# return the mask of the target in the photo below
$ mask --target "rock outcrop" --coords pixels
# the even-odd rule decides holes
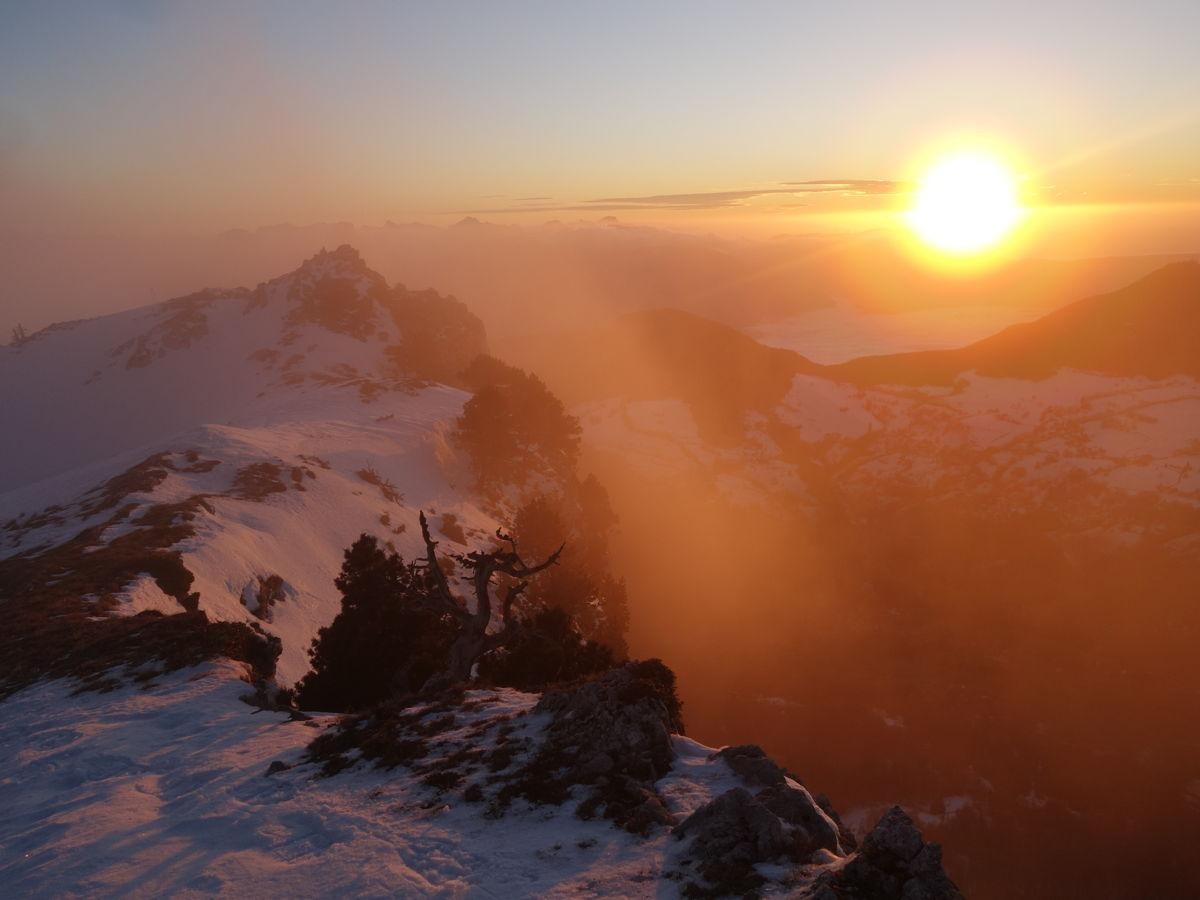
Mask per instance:
[[[588,790],[577,811],[582,818],[601,816],[634,833],[645,834],[656,826],[675,824],[653,784],[670,770],[674,756],[670,735],[683,731],[679,705],[674,693],[674,674],[658,660],[627,663],[593,680],[547,692],[533,711],[553,716],[539,750],[526,767],[516,793],[522,796],[545,795],[548,789],[564,798],[572,785],[583,785]]]
[[[943,869],[941,847],[936,842],[925,842],[912,820],[899,806],[893,806],[880,820],[863,841],[861,849],[848,863],[827,880],[815,897],[819,900],[838,900],[850,897],[867,897],[887,900],[962,900],[962,895]]]
[[[892,807],[869,834],[856,853],[854,837],[841,823],[824,797],[816,799],[754,744],[726,748],[713,755],[734,770],[748,787],[732,788],[696,810],[672,831],[676,839],[689,842],[680,856],[681,867],[674,875],[685,882],[685,893],[691,896],[720,896],[756,892],[767,880],[758,867],[763,864],[782,864],[815,872],[815,897],[825,900],[853,897],[880,900],[955,900],[962,897],[942,867],[940,845],[925,842],[912,821],[899,807]]]
[[[754,867],[759,863],[799,858],[793,832],[745,789],[739,787],[727,791],[701,807],[673,830],[675,838],[692,840],[684,861],[684,874],[696,874],[700,879],[688,882],[685,892],[690,895],[744,894],[760,887],[766,880]]]
[[[571,807],[582,820],[607,819],[623,829],[653,841],[671,835],[658,877],[676,882],[686,897],[742,896],[768,890],[823,900],[960,900],[961,895],[942,867],[940,845],[925,842],[910,818],[894,806],[858,846],[824,796],[814,795],[756,745],[735,746],[694,757],[690,767],[677,752],[682,723],[671,671],[658,660],[626,663],[588,680],[549,689],[539,698],[523,693],[529,704],[518,714],[488,714],[484,690],[469,699],[459,690],[409,706],[385,704],[319,736],[310,747],[309,761],[323,764],[322,774],[333,775],[353,765],[355,755],[387,768],[405,766],[439,794],[428,803],[449,804],[459,795],[464,802],[480,804],[486,818],[501,819],[524,804]],[[467,716],[474,744],[461,743]]]

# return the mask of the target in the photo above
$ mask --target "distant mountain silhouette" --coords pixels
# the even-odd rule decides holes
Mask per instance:
[[[805,374],[858,384],[949,385],[969,370],[995,377],[1042,379],[1064,368],[1117,376],[1165,377],[1179,373],[1200,377],[1200,262],[1181,262],[1170,264],[1117,291],[1081,300],[1032,322],[1013,326],[991,337],[959,349],[865,357],[836,365],[819,365],[792,351],[765,346],[733,328],[680,310],[661,309],[630,313],[594,329],[540,334],[509,342],[503,355],[539,373],[568,403],[617,397],[631,400],[673,398],[686,401],[709,434],[741,432],[746,411],[772,409],[788,392],[794,375]]]
[[[546,379],[552,389],[570,402],[619,397],[631,399],[679,398],[691,405],[701,425],[742,433],[742,413],[748,409],[768,409],[780,402],[790,387],[794,375],[805,372],[819,374],[822,367],[789,350],[765,346],[733,328],[678,309],[658,309],[627,314],[605,325],[585,331],[534,336],[507,346],[505,352]]]
[[[1200,262],[1172,263],[1115,292],[1083,299],[1032,322],[1012,326],[993,336],[960,349],[918,352],[862,358],[825,369],[828,375],[860,383],[949,384],[961,373],[973,370],[988,376],[1042,379],[1065,367],[1114,376],[1142,376],[1158,378],[1176,374],[1200,375]]]
[[[0,336],[19,322],[34,331],[54,320],[84,318],[187,294],[198,284],[222,286],[259,283],[290,269],[316,247],[352,244],[387,281],[452,295],[469,304],[495,338],[537,329],[577,330],[638,309],[678,308],[736,327],[778,323],[821,307],[844,306],[872,313],[983,306],[1021,312],[1007,321],[1034,318],[1078,298],[1113,290],[1157,269],[1173,258],[1018,259],[968,277],[952,277],[914,257],[886,234],[809,234],[761,240],[679,232],[607,221],[505,226],[467,216],[454,226],[439,227],[410,223],[364,226],[340,223],[233,230],[214,235],[98,236],[7,234],[0,244],[0,271],[4,271],[5,315],[0,315]]]

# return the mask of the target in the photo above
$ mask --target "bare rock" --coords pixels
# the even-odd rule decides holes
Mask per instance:
[[[962,900],[962,895],[943,869],[940,844],[926,843],[908,815],[898,807],[891,807],[864,839],[860,851],[838,872],[822,885],[818,896],[834,898],[851,897],[869,897],[881,900]]]
[[[827,795],[819,792],[812,795],[818,806],[835,825],[838,830],[840,843],[844,852],[851,852],[857,849],[857,841],[852,831],[845,825],[836,811]]]
[[[797,853],[805,858],[818,849],[823,849],[838,853],[844,852],[840,844],[840,835],[836,824],[829,819],[806,790],[794,788],[784,783],[760,792],[756,799],[783,821],[792,825],[797,829]]]
[[[729,790],[698,809],[676,827],[673,833],[677,839],[692,839],[684,862],[702,878],[703,884],[692,884],[690,894],[712,894],[745,893],[759,887],[764,880],[754,869],[755,864],[791,855],[794,850],[793,840],[777,816],[756,800],[746,789],[740,787]]]
[[[757,745],[750,744],[723,748],[714,756],[720,758],[744,780],[750,784],[771,787],[784,784],[785,772]]]
[[[550,712],[554,719],[547,732],[547,742],[570,759],[577,781],[588,782],[613,769],[639,780],[652,782],[669,772],[674,756],[670,733],[682,727],[674,710],[673,675],[668,684],[658,671],[667,667],[649,662],[625,664],[581,685],[548,691],[539,702],[534,712]]]
[[[861,850],[861,855],[870,860],[874,865],[887,870],[895,870],[906,865],[916,857],[924,845],[920,832],[907,814],[899,806],[893,806],[884,815],[864,840]]]
[[[653,784],[669,772],[675,757],[671,735],[682,730],[672,672],[659,661],[629,662],[592,680],[547,691],[533,711],[552,716],[537,753],[501,792],[504,803],[518,796],[535,803],[564,803],[570,796],[582,797],[576,812],[582,818],[603,817],[636,834],[646,834],[655,828],[676,823],[656,793]]]

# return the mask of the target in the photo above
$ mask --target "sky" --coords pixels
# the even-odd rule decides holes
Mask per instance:
[[[504,222],[605,215],[664,223],[796,222],[811,214],[855,215],[889,206],[921,160],[957,139],[982,139],[1003,149],[1044,202],[1151,204],[1200,201],[1200,2],[1177,2],[751,2],[302,2],[1,2],[0,9],[0,227],[21,232],[203,232],[278,223],[420,221],[444,224],[469,213]]]

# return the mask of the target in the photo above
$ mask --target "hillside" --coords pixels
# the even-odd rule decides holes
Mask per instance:
[[[40,598],[3,642],[22,644],[25,659],[50,623],[37,609],[87,607],[128,616],[149,608],[169,614],[192,610],[225,622],[240,622],[283,640],[278,676],[287,685],[307,672],[307,646],[337,608],[331,580],[344,547],[364,530],[395,542],[412,557],[419,545],[406,530],[422,507],[477,534],[489,534],[496,526],[466,489],[467,474],[447,472],[439,461],[442,434],[469,394],[428,380],[433,373],[484,349],[483,327],[453,300],[391,288],[348,247],[315,256],[294,272],[249,291],[206,291],[149,308],[45,330],[0,356],[5,385],[17,385],[0,414],[5,434],[21,438],[5,445],[0,500],[0,584],[9,596]],[[55,588],[43,584],[52,570]]]
[[[472,394],[458,387],[460,370],[486,347],[479,321],[453,299],[389,285],[343,246],[257,288],[208,291],[131,312],[47,329],[0,353],[0,372],[13,400],[0,413],[5,434],[0,491],[0,744],[13,762],[0,794],[9,812],[0,831],[0,876],[19,893],[161,894],[350,891],[359,893],[555,895],[582,891],[639,896],[763,891],[804,896],[957,897],[939,855],[898,808],[861,829],[862,847],[828,803],[750,744],[719,751],[683,737],[673,674],[660,662],[627,663],[586,680],[533,693],[482,684],[402,697],[349,717],[298,712],[285,692],[308,671],[311,642],[343,607],[334,579],[346,548],[363,532],[411,560],[436,561],[415,522],[426,512],[455,590],[461,589],[468,551],[489,547],[515,500],[510,490],[483,494],[449,433]],[[782,383],[750,372],[735,396]]]
[[[830,898],[961,897],[941,870],[940,847],[927,843],[900,809],[891,810],[859,847],[821,796],[815,797],[752,746],[719,752],[664,729],[654,740],[670,767],[644,789],[628,775],[583,775],[561,800],[518,796],[499,808],[496,800],[535,771],[554,783],[540,756],[554,745],[566,719],[555,710],[574,707],[588,687],[542,697],[510,690],[474,689],[452,703],[432,703],[409,710],[422,749],[417,758],[381,767],[365,757],[335,771],[311,749],[338,737],[337,717],[301,718],[247,707],[240,667],[221,661],[106,694],[73,695],[61,682],[45,683],[0,703],[6,722],[0,749],[16,761],[0,788],[7,813],[0,825],[0,871],[17,895],[72,894],[133,896],[248,894],[404,896],[629,897],[712,896],[754,885],[768,895]],[[589,790],[612,796],[620,779],[634,784],[634,797],[648,812],[616,828],[608,814],[583,813]],[[610,735],[598,744],[611,750],[621,742]]]
[[[763,345],[732,328],[680,310],[660,309],[628,314],[587,330],[529,335],[506,340],[504,350],[517,361],[543,373],[549,382],[573,402],[619,396],[634,400],[673,397],[694,405],[699,400],[725,414],[769,407],[786,393],[793,375],[810,375],[858,385],[947,386],[968,372],[991,377],[1042,380],[1064,369],[1118,377],[1164,378],[1173,375],[1200,376],[1200,261],[1174,262],[1114,292],[1078,300],[1029,323],[1014,325],[995,335],[958,349],[870,356],[835,365],[819,365],[791,351]]]
[[[993,377],[1044,379],[1065,368],[1114,376],[1162,378],[1172,375],[1200,376],[1200,261],[1171,263],[1117,291],[1080,300],[1032,322],[1015,325],[994,336],[957,350],[920,352],[859,359],[829,368],[828,376],[864,384],[938,385],[952,383],[955,377],[969,371]]]
[[[294,271],[250,289],[206,290],[163,303],[99,318],[50,326],[17,345],[0,348],[0,382],[9,390],[0,411],[0,432],[6,435],[0,490],[5,490],[173,436],[176,432],[202,425],[227,425],[271,417],[276,406],[329,396],[328,388],[356,392],[364,408],[384,397],[417,389],[423,382],[449,380],[486,347],[483,326],[462,304],[431,291],[409,292],[399,285],[391,287],[348,246],[315,255]]]
[[[797,373],[818,374],[823,368],[788,350],[767,347],[732,328],[680,310],[660,309],[630,314],[593,329],[562,334],[535,334],[507,341],[502,349],[518,363],[540,373],[554,390],[570,402],[579,403],[618,397],[632,401],[676,398],[688,404],[712,433],[741,433],[743,415],[747,410],[768,409],[784,399]]]
[[[575,398],[586,462],[608,485],[623,526],[614,557],[642,603],[631,627],[631,647],[654,646],[676,669],[695,733],[717,744],[750,727],[767,730],[765,746],[833,791],[848,822],[872,818],[903,784],[903,801],[947,848],[953,874],[972,897],[1177,895],[1200,878],[1172,822],[1198,822],[1194,747],[1174,722],[1179,709],[1195,709],[1196,666],[1186,648],[1200,633],[1194,598],[1200,590],[1200,386],[1195,367],[1196,265],[1186,263],[981,343],[986,349],[862,360],[870,379],[849,367],[821,367],[706,324],[712,355],[679,355],[643,339],[632,363],[623,356],[631,342],[612,340],[605,331],[541,340],[536,358],[551,387]],[[1134,846],[1171,847],[1172,868],[1147,888],[1144,869],[1123,855]],[[836,760],[820,754],[805,725],[837,720],[843,741]],[[654,372],[653,392],[625,376],[628,370]],[[934,380],[915,364],[926,358],[943,360]],[[1153,762],[1142,753],[1145,734],[1157,735]],[[572,379],[572,359],[583,359],[589,377]],[[723,353],[736,360],[727,385]],[[1025,860],[1020,874],[1011,870],[1014,851]]]

